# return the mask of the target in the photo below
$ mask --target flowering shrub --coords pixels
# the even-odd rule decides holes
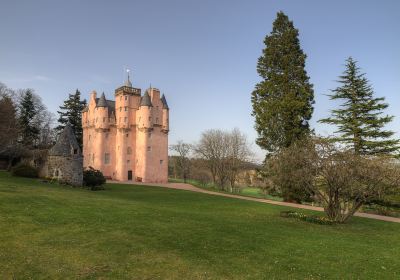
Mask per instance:
[[[334,223],[336,222],[332,221],[326,217],[312,216],[310,216],[300,212],[288,211],[283,211],[280,213],[281,217],[293,218],[317,224],[324,225],[331,225],[336,224]]]

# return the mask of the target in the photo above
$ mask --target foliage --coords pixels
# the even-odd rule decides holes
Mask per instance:
[[[289,147],[292,143],[310,133],[309,121],[313,112],[314,96],[313,87],[309,80],[305,67],[305,62],[306,56],[302,50],[298,39],[299,33],[287,16],[283,12],[279,12],[276,19],[273,24],[273,29],[271,33],[265,37],[264,43],[266,47],[258,61],[257,70],[262,79],[256,86],[252,94],[253,115],[255,118],[255,127],[258,133],[257,143],[261,148],[265,149],[270,153],[274,153],[278,151],[282,148]]]
[[[83,184],[88,187],[92,190],[94,191],[98,190],[102,190],[104,189],[103,185],[107,182],[105,178],[100,170],[97,170],[91,167],[88,167],[90,168],[84,170],[83,173]]]
[[[18,137],[19,131],[17,115],[17,109],[10,95],[6,91],[6,87],[0,83],[0,153],[4,153],[12,147],[16,145]]]
[[[309,222],[317,224],[326,225],[332,225],[336,223],[327,218],[313,215],[307,215],[303,213],[299,212],[291,211],[282,211],[280,214],[281,217],[284,217],[293,218]]]
[[[30,165],[28,164],[23,163],[19,163],[11,169],[11,173],[13,176],[24,177],[33,178],[37,178],[38,176],[38,170]]]
[[[63,105],[60,107],[60,111],[57,111],[59,115],[59,119],[58,120],[59,124],[56,128],[57,131],[61,132],[65,126],[68,122],[70,123],[74,133],[81,148],[82,148],[83,139],[82,120],[82,111],[86,106],[86,100],[81,101],[81,94],[78,88],[74,94],[69,94],[69,99],[65,100]]]
[[[395,279],[399,277],[400,258],[400,224],[356,217],[347,225],[324,226],[281,218],[279,214],[284,208],[277,206],[165,188],[127,184],[107,184],[106,191],[92,192],[56,184],[42,183],[38,180],[10,176],[5,172],[0,172],[0,227],[2,231],[0,238],[0,270],[3,279],[66,279],[70,278],[123,279],[261,279],[266,277],[276,279]],[[99,233],[101,238],[93,238],[93,233]],[[311,211],[303,210],[308,215],[314,215]],[[36,245],[40,243],[40,251]]]
[[[33,147],[37,145],[39,139],[39,135],[40,131],[39,128],[39,124],[36,117],[38,114],[38,109],[35,105],[34,101],[33,92],[30,88],[24,92],[21,101],[19,105],[19,121],[21,129],[22,134],[21,140],[24,146],[29,147]]]
[[[351,57],[346,60],[346,69],[343,74],[339,79],[340,86],[333,90],[330,96],[330,100],[339,100],[343,101],[340,109],[332,110],[332,114],[330,118],[321,119],[320,122],[335,125],[339,128],[336,132],[340,137],[333,138],[333,140],[347,145],[353,149],[355,153],[364,155],[385,154],[391,154],[399,150],[400,140],[390,139],[394,135],[394,131],[384,130],[384,126],[393,120],[393,116],[386,115],[382,116],[383,112],[389,105],[384,102],[384,98],[375,98],[373,90],[369,82],[364,73],[360,73],[360,69]]]
[[[329,219],[336,222],[346,222],[363,205],[373,200],[398,191],[400,184],[400,170],[391,158],[380,156],[360,156],[351,151],[341,149],[330,141],[325,139],[315,139],[311,141],[301,141],[283,150],[271,159],[269,164],[271,181],[276,185],[293,186],[296,190],[301,187],[322,204]]]

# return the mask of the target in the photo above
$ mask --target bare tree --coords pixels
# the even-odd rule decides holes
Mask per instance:
[[[243,168],[243,163],[248,160],[251,155],[250,149],[245,136],[237,128],[232,131],[230,132],[219,130],[208,130],[202,133],[200,140],[196,148],[196,152],[198,156],[207,162],[207,165],[212,175],[213,183],[218,185],[220,188],[225,189],[228,182],[231,191],[234,191],[235,183],[238,174]]]
[[[177,156],[173,158],[176,160],[176,165],[180,171],[184,180],[185,184],[190,172],[190,155],[193,148],[191,144],[185,143],[181,140],[176,143],[178,144],[172,145],[170,146],[170,150],[176,152]]]

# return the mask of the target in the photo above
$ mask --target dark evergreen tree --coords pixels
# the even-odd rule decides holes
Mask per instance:
[[[75,94],[69,94],[69,98],[63,102],[65,103],[60,107],[60,111],[56,111],[59,113],[59,118],[58,120],[59,124],[56,129],[61,132],[65,126],[69,121],[79,144],[82,148],[83,135],[82,137],[83,130],[82,132],[82,111],[86,106],[86,100],[81,101],[81,94],[77,88]]]
[[[37,144],[40,132],[39,124],[37,121],[38,109],[35,103],[32,89],[27,89],[23,94],[19,106],[19,121],[21,132],[21,143],[26,147],[35,147]]]
[[[384,102],[384,98],[375,98],[373,90],[369,82],[364,73],[360,73],[360,69],[351,57],[346,60],[346,69],[338,81],[342,85],[331,91],[330,99],[343,101],[339,109],[333,110],[331,117],[319,120],[322,123],[337,125],[338,129],[335,133],[339,136],[334,138],[334,141],[346,144],[352,148],[356,154],[366,155],[377,154],[391,154],[399,150],[399,140],[392,139],[394,132],[384,129],[384,126],[392,120],[394,116],[383,115],[383,111],[389,106]]]
[[[252,94],[253,116],[255,116],[255,127],[258,133],[257,144],[262,148],[271,153],[278,152],[281,148],[290,146],[295,141],[310,133],[309,121],[313,112],[314,97],[313,86],[309,81],[309,78],[305,69],[305,62],[306,56],[300,46],[298,30],[294,27],[293,23],[283,12],[279,12],[276,19],[273,24],[273,29],[270,35],[267,35],[264,41],[266,47],[258,61],[257,70],[263,80],[257,84]]]

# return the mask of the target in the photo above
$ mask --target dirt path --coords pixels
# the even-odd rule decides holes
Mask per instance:
[[[139,185],[156,186],[184,190],[202,193],[219,196],[258,202],[271,204],[275,205],[286,206],[295,208],[311,210],[323,212],[323,208],[321,207],[291,203],[258,198],[249,197],[231,194],[211,191],[205,190],[194,186],[189,184],[181,183],[150,183],[126,182],[108,181],[111,183],[115,183],[132,184]],[[400,218],[379,215],[357,212],[355,216],[373,219],[392,222],[400,223]]]

